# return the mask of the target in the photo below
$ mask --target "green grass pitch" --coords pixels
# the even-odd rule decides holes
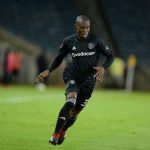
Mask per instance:
[[[70,150],[150,150],[150,93],[134,92],[130,94],[123,91],[118,91],[95,89],[92,97],[85,108],[81,113],[77,121],[68,131],[66,139],[61,146],[53,146],[48,144],[48,140],[53,132],[55,125],[58,113],[60,109],[64,102],[64,89],[59,88],[55,88],[49,87],[43,92],[38,91],[35,87],[15,86],[17,87],[11,87],[7,89],[3,87],[0,87],[0,150]]]

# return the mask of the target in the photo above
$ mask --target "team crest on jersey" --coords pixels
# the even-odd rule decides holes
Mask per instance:
[[[89,49],[93,49],[95,46],[95,44],[91,43],[89,43],[88,46]]]

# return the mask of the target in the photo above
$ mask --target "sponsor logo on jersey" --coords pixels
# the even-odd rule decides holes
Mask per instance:
[[[94,49],[95,45],[96,44],[90,43],[88,45],[89,50],[90,49]]]
[[[95,52],[83,52],[79,53],[72,53],[72,57],[77,57],[84,56],[88,56],[95,55]]]

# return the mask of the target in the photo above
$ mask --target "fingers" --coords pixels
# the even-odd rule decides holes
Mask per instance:
[[[96,79],[102,82],[103,80],[103,76],[97,76]]]
[[[92,67],[97,70],[98,67]]]
[[[40,77],[38,77],[35,79],[35,83],[39,83],[40,82],[44,80]]]
[[[38,83],[39,82],[37,78],[35,79],[35,83]]]
[[[37,83],[42,82],[44,78],[46,78],[49,74],[49,70],[45,70],[45,71],[41,73],[36,77],[35,82]]]
[[[96,79],[101,81],[102,83],[104,74],[105,71],[103,67],[93,67],[96,71],[96,75],[95,73],[94,78],[96,78]]]
[[[103,79],[103,76],[99,76],[98,81],[99,79],[102,83]]]
[[[42,75],[41,73],[35,80],[36,83],[42,82],[44,77],[43,73]]]
[[[96,78],[98,80],[102,82],[103,80],[103,75],[98,73],[97,72],[94,76],[94,78]]]

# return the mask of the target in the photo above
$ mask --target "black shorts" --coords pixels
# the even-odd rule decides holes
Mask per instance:
[[[92,76],[94,75],[84,76],[83,77],[81,76],[75,75],[75,76],[65,72],[64,75],[64,81],[66,85],[66,90],[65,95],[66,95],[70,92],[76,92],[77,94],[77,98],[75,107],[79,110],[81,110],[87,103],[92,94],[95,84],[96,81],[94,77]]]

